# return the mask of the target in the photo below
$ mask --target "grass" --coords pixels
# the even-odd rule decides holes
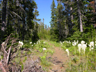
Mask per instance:
[[[46,59],[47,54],[46,56],[46,52],[45,55],[44,55],[40,57],[41,62],[41,66],[42,65],[46,67],[51,66],[51,63],[47,61],[49,60]]]
[[[35,43],[30,44],[30,42],[24,42],[23,48],[29,49],[29,51],[23,51],[22,53],[22,50],[17,52],[18,55],[15,59],[14,57],[13,64],[14,62],[21,65],[22,71],[24,67],[23,63],[27,60],[27,56],[23,56],[25,55],[30,55],[40,57],[40,62],[41,60],[40,64],[41,64],[43,69],[47,72],[48,72],[48,70],[52,64],[50,64],[52,63],[48,61],[47,58],[48,55],[52,55],[54,52],[54,46],[56,47],[60,47],[65,51],[67,49],[69,49],[70,54],[69,57],[70,59],[67,61],[70,62],[66,65],[68,65],[68,69],[67,67],[66,72],[75,72],[73,71],[78,72],[95,72],[96,70],[96,45],[92,51],[89,51],[89,47],[86,48],[86,50],[85,55],[82,50],[80,54],[78,51],[78,48],[76,44],[76,46],[72,46],[72,43],[62,42],[63,43],[50,41],[42,40],[40,40]],[[43,48],[46,48],[45,52],[44,50],[43,52]],[[22,55],[23,57],[21,58]]]
[[[40,40],[35,43],[33,48],[30,48],[31,53],[32,51],[33,56],[41,57],[40,58],[40,63],[42,66],[44,70],[48,71],[48,67],[51,66],[51,62],[48,61],[47,58],[48,55],[52,55],[54,52],[53,46],[52,48],[49,44],[50,42],[44,40]],[[45,52],[44,50],[43,52],[43,48],[46,48]],[[46,68],[46,69],[45,70],[45,68]]]
[[[80,54],[79,55],[78,48],[77,46],[72,46],[71,44],[67,43],[62,43],[62,47],[61,45],[62,49],[67,50],[65,49],[69,49],[70,55],[69,66],[66,70],[66,72],[75,72],[73,71],[78,72],[95,72],[96,70],[96,47],[93,47],[95,48],[91,51],[89,51],[89,47],[86,48],[86,50],[85,55],[82,50]]]

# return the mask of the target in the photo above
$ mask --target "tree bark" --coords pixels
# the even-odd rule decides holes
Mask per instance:
[[[2,25],[1,29],[4,33],[5,30],[6,22],[6,8],[7,0],[3,0],[3,4],[2,11]]]
[[[80,32],[83,32],[83,27],[81,14],[79,3],[79,0],[77,0],[77,4],[78,12],[79,20],[80,28]]]
[[[24,42],[25,32],[25,15],[23,11],[23,30],[22,39]],[[23,3],[24,7],[23,7],[25,11],[25,4],[26,0],[23,0]]]
[[[71,5],[70,10],[70,22],[69,33],[70,35],[72,33],[73,23],[73,16],[72,11],[73,9]],[[72,3],[75,1],[71,0],[69,1]]]
[[[71,13],[71,21],[73,24],[72,19],[73,21],[73,15]],[[74,8],[70,7],[70,11],[74,10],[72,9]],[[73,0],[70,0],[71,3]]]
[[[2,19],[1,32],[1,39],[0,39],[2,42],[2,38],[3,39],[6,26],[6,10],[7,0],[3,0],[2,9]]]
[[[95,7],[95,13],[96,11],[96,0],[94,0],[95,5],[94,3]]]

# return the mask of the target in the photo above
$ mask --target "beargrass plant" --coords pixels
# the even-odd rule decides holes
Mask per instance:
[[[30,43],[29,41],[25,41],[23,47],[24,48],[29,48],[33,49],[35,45],[34,43]]]
[[[75,71],[75,72],[95,72],[96,71],[96,48],[95,48],[95,45],[93,44],[93,41],[91,41],[91,45],[94,45],[94,48],[92,50],[90,50],[90,47],[88,45],[86,45],[87,47],[86,46],[85,53],[84,52],[83,48],[82,47],[80,52],[78,51],[78,47],[77,46],[71,46],[71,48],[70,47],[68,48],[66,47],[66,45],[64,45],[66,49],[69,49],[70,54],[71,53],[71,56],[74,55],[73,58],[70,57],[70,60],[69,60],[69,68],[68,69],[66,69],[66,72],[74,72]],[[76,48],[76,52],[75,55],[74,55],[74,52]],[[81,47],[84,45],[81,45]],[[74,56],[77,56],[74,58]],[[89,43],[90,43],[90,42]],[[84,43],[85,44],[85,43]]]
[[[50,45],[46,42],[42,40],[40,40],[40,42],[36,44],[35,45],[36,50],[37,49],[44,48],[50,48]]]

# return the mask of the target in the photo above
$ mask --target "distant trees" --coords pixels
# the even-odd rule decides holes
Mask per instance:
[[[88,36],[90,39],[91,38],[93,37],[94,29],[93,25],[96,25],[93,23],[96,23],[95,18],[95,13],[92,13],[92,10],[95,11],[95,0],[94,1],[86,0],[81,1],[83,0],[57,0],[58,4],[56,8],[55,6],[55,12],[53,13],[56,13],[55,18],[57,18],[53,21],[52,19],[53,15],[51,13],[51,22],[52,22],[54,23],[55,21],[55,25],[51,23],[50,22],[51,26],[51,30],[52,28],[54,32],[53,25],[56,31],[57,29],[57,32],[52,34],[54,36],[51,36],[51,38],[55,36],[57,36],[57,42],[58,40],[61,41],[67,39],[72,39],[70,40],[74,39],[78,39],[79,37],[85,39],[86,39],[86,36]],[[90,6],[91,5],[90,2],[92,3],[94,2],[93,6],[94,7]],[[89,35],[89,34],[92,35],[89,37],[90,36]],[[52,8],[51,8],[52,10],[54,9]],[[54,12],[52,11],[51,11],[52,13]],[[52,4],[53,6],[53,1]]]
[[[33,27],[38,25],[35,25],[38,23],[36,22],[40,19],[35,18],[39,15],[37,9],[36,11],[37,6],[34,0],[2,0],[2,2],[0,2],[1,5],[2,3],[2,7],[0,11],[2,10],[1,14],[3,15],[0,17],[1,20],[2,18],[2,23],[0,27],[1,27],[0,33],[1,32],[0,38],[2,39],[1,42],[4,41],[7,36],[11,34],[9,33],[14,33],[16,37],[18,37],[20,39],[25,40],[23,39],[28,39],[28,37],[30,37],[32,41],[32,37],[29,36],[31,36],[33,32],[32,31],[37,27]]]
[[[48,26],[43,23],[45,22],[40,22],[38,26],[38,35],[39,39],[44,39],[49,40],[50,38],[50,30]]]

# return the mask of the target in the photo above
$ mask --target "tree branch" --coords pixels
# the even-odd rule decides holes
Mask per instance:
[[[0,63],[0,68],[4,71],[2,72],[6,72],[6,70],[3,65],[1,61]]]

